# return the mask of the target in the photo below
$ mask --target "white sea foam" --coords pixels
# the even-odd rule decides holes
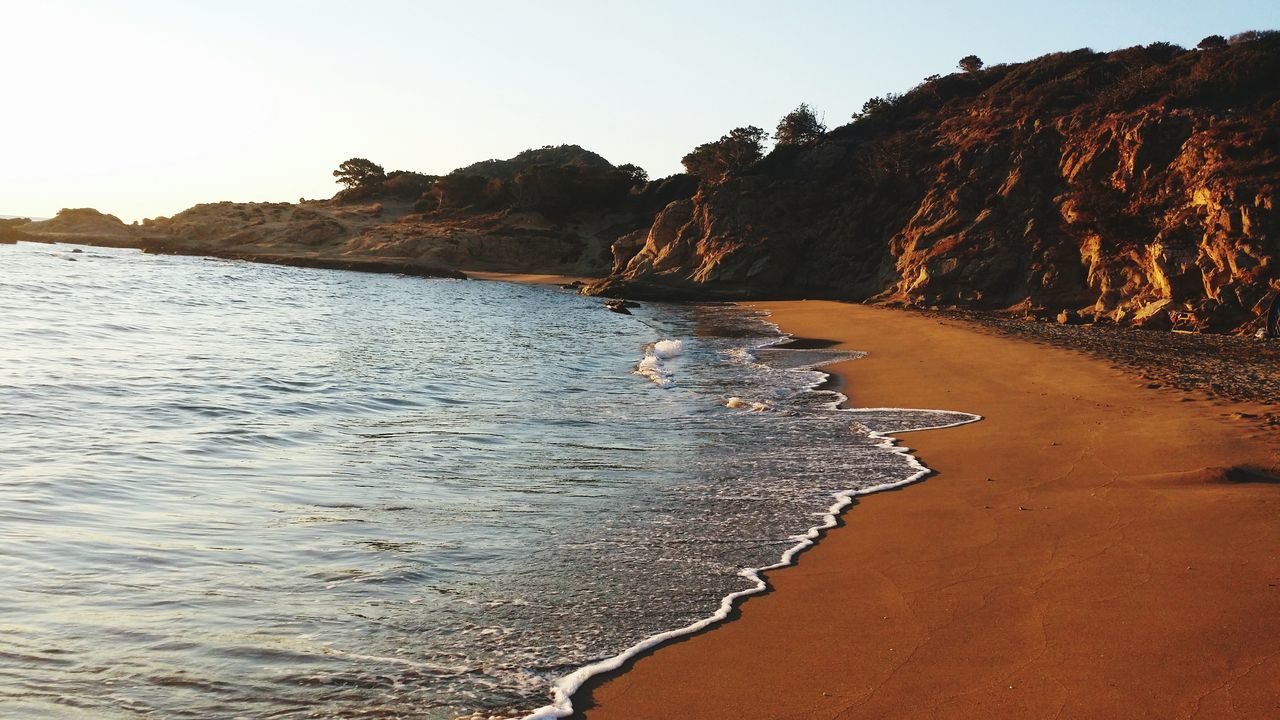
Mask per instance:
[[[665,339],[654,343],[651,351],[654,356],[663,360],[672,358],[682,354],[684,347],[683,341],[676,339]]]
[[[666,367],[664,361],[678,356],[682,354],[684,346],[682,341],[677,339],[664,339],[656,342],[647,348],[645,357],[637,365],[634,374],[645,377],[660,387],[667,388],[675,385],[673,374]]]
[[[854,415],[889,412],[918,412],[939,413],[960,417],[954,422],[925,426],[911,426],[873,430],[860,423],[855,423],[858,430],[877,440],[879,447],[904,457],[913,472],[903,480],[854,490],[833,493],[834,502],[822,516],[822,522],[789,539],[795,542],[782,555],[778,562],[764,567],[743,569],[738,574],[753,583],[753,587],[731,593],[723,597],[717,610],[709,616],[684,627],[648,636],[617,655],[582,667],[563,677],[550,689],[551,703],[532,711],[522,720],[548,720],[566,717],[573,713],[572,696],[590,677],[617,670],[633,657],[675,638],[698,632],[727,618],[735,605],[742,598],[766,591],[768,584],[761,574],[793,564],[799,553],[815,544],[824,532],[837,524],[838,518],[859,496],[894,489],[920,481],[933,472],[912,454],[910,448],[898,445],[892,434],[956,427],[981,420],[979,415],[955,411],[896,408],[840,408],[848,397],[832,390],[832,400],[825,405],[831,411]],[[732,396],[725,404],[734,408],[746,407],[748,402]],[[808,389],[815,390],[828,378],[827,374],[818,372],[819,378]],[[653,358],[659,370],[661,366],[655,351],[645,357],[645,361]],[[753,410],[769,409],[762,403],[750,403]],[[677,352],[682,349],[680,341],[661,341],[675,343]],[[770,344],[776,344],[789,339],[785,336]],[[780,333],[775,323],[766,323]]]

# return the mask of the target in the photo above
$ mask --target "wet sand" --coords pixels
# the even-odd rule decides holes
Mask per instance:
[[[745,601],[733,621],[644,655],[620,674],[596,680],[574,698],[589,720],[891,718],[1280,718],[1280,491],[1277,432],[1260,421],[1271,408],[1152,385],[1137,374],[1075,351],[1002,336],[963,320],[828,302],[760,303],[787,332],[870,352],[865,358],[832,365],[853,405],[941,408],[982,414],[984,421],[953,429],[906,434],[900,438],[937,474],[911,487],[861,498],[836,528],[794,566],[768,574],[773,590]]]
[[[511,273],[471,270],[465,270],[466,275],[473,280],[502,281],[544,285],[548,284],[557,285],[562,285],[574,283],[586,283],[599,279],[590,276],[551,274]]]

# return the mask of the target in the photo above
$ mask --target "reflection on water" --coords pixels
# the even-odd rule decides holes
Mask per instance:
[[[540,706],[550,682],[574,667],[617,652],[642,637],[710,614],[723,594],[744,587],[739,568],[768,564],[829,505],[832,491],[904,477],[911,469],[823,406],[830,398],[807,391],[822,375],[783,367],[817,359],[799,352],[764,367],[747,351],[770,336],[765,325],[732,307],[646,306],[630,317],[603,312],[596,301],[545,288],[322,271],[92,249],[67,262],[64,246],[0,245],[0,556],[8,573],[0,588],[0,716],[445,718],[480,708]],[[652,342],[683,338],[683,354],[662,360],[675,385],[664,390],[632,372]],[[731,396],[769,405],[765,413],[725,407]]]

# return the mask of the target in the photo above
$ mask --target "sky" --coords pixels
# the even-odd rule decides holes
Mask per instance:
[[[868,97],[907,90],[928,75],[953,72],[958,58],[975,52],[989,64],[1026,60],[1046,53],[1083,47],[1108,50],[1163,40],[1193,47],[1205,35],[1280,28],[1280,4],[1273,0],[958,2],[911,0],[771,2],[456,1],[361,0],[0,0],[5,30],[0,46],[0,213],[46,217],[65,207],[95,207],[130,221],[174,213],[201,201],[284,201],[331,196],[337,189],[331,171],[349,157],[365,157],[387,168],[440,174],[478,160],[509,157],[527,148],[575,142],[616,163],[636,163],[656,178],[680,171],[679,158],[695,146],[748,123],[772,130],[782,115],[806,101],[833,127],[845,123]]]

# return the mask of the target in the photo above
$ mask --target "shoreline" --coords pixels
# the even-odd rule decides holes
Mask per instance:
[[[771,590],[739,603],[733,620],[644,653],[619,672],[594,678],[574,698],[575,716],[592,720],[660,718],[959,717],[1273,717],[1280,707],[1280,532],[1272,521],[1280,507],[1276,438],[1244,420],[1259,408],[1147,386],[1138,377],[1072,351],[994,335],[968,323],[858,305],[800,301],[755,303],[788,335],[841,341],[841,348],[870,351],[867,357],[821,367],[842,380],[849,406],[937,407],[981,414],[985,421],[957,428],[911,433],[912,454],[937,474],[904,490],[869,495],[795,565],[768,573]]]
[[[871,356],[819,366],[847,397],[841,409],[929,407],[961,412],[994,401],[1002,429],[959,440],[947,436],[970,428],[904,430],[875,434],[919,464],[920,474],[900,484],[838,495],[824,521],[768,568],[768,584],[724,597],[720,611],[692,626],[655,635],[622,654],[572,673],[626,661],[625,673],[591,677],[575,717],[670,717],[673,707],[636,705],[631,697],[680,697],[679,712],[692,718],[740,717],[749,698],[752,714],[795,718],[829,714],[825,699],[817,705],[768,704],[791,693],[846,698],[849,667],[892,669],[886,678],[906,687],[875,686],[867,697],[839,707],[840,717],[952,717],[1165,716],[1198,717],[1204,707],[1247,707],[1245,715],[1203,712],[1203,717],[1273,717],[1280,709],[1279,653],[1280,533],[1268,522],[1280,507],[1276,438],[1246,422],[1265,414],[1265,408],[1162,388],[1075,351],[1000,336],[971,321],[835,302],[759,302],[782,332],[803,339],[791,346],[868,350]],[[905,664],[876,652],[872,638],[901,638],[902,627],[875,627],[874,610],[897,607],[868,601],[865,572],[899,590],[903,556],[932,558],[931,566],[907,573],[917,595],[942,588],[944,599],[913,598],[928,611],[912,611],[907,644],[919,640]],[[1006,517],[979,523],[975,497],[1025,498],[1052,497],[1055,502],[982,507],[1019,517],[1052,510],[1068,517],[1051,517],[1049,529]],[[1072,582],[1106,593],[1136,577],[1161,591],[1141,590],[1149,602],[1099,609]],[[1037,672],[1051,681],[1009,706],[982,661],[1013,674]],[[749,679],[725,677],[717,670],[761,649],[752,632],[777,641],[763,651],[796,662],[775,664]],[[1100,529],[1080,491],[1115,493],[1117,487],[1155,497],[1155,504],[1106,498],[1119,522]],[[1180,553],[1196,559],[1185,571],[1208,569],[1218,582],[1206,586],[1174,576],[1167,561],[1160,577],[1150,569]],[[1043,660],[1050,648],[1042,589],[1055,584],[1055,620],[1074,629],[1053,647],[1055,664]],[[990,597],[1003,593],[1002,607],[977,622],[951,618],[940,626],[953,636],[934,642],[933,622],[960,609],[986,613]],[[1064,650],[1079,637],[1109,641],[1113,629],[1137,627],[1145,639],[1092,645],[1095,655]],[[955,577],[952,559],[971,555],[1001,571],[981,577]],[[909,493],[893,492],[930,474],[975,486],[938,490],[927,483]],[[485,279],[560,284],[566,276],[487,273]],[[1191,523],[1181,529],[1152,516],[1163,502]],[[727,652],[718,638],[747,623],[754,629]],[[694,651],[697,661],[671,676],[669,656]],[[1122,553],[1103,543],[1098,553],[1098,537],[1121,527]],[[1059,455],[1080,448],[1087,450],[1056,477],[1045,468],[1065,467]],[[845,632],[804,636],[835,617]],[[965,656],[972,642],[997,644],[1001,650]],[[1134,662],[1101,660],[1113,656],[1159,659],[1134,670]],[[1155,550],[1124,537],[1135,524]],[[778,619],[782,614],[819,618],[799,626]],[[914,451],[889,437],[912,431]],[[987,536],[996,524],[996,539],[976,547],[970,535]],[[1056,676],[1062,670],[1089,681],[1070,685]],[[1111,423],[1121,426],[1122,440],[1107,444]],[[858,495],[867,508],[841,518]],[[1080,486],[1080,465],[1100,475]],[[844,525],[814,549],[811,540]],[[1201,497],[1168,499],[1190,488]],[[1021,542],[1049,558],[1026,556]],[[1171,670],[1180,664],[1197,665],[1190,673]],[[841,618],[851,604],[864,612]],[[844,550],[825,550],[838,538]],[[1010,407],[1012,396],[1028,407]],[[1009,453],[994,460],[983,453]]]
[[[925,465],[895,436],[900,434],[949,429],[981,421],[981,416],[949,410],[922,409],[926,412],[943,413],[957,418],[951,423],[877,431],[865,428],[867,435],[877,441],[877,447],[905,458],[911,473],[903,479],[875,486],[841,490],[832,494],[834,501],[821,516],[822,522],[784,540],[794,543],[784,551],[776,562],[760,567],[743,568],[738,574],[752,583],[752,587],[732,592],[722,597],[714,612],[686,626],[659,632],[642,639],[617,654],[585,665],[558,679],[551,687],[552,702],[534,710],[514,715],[521,720],[551,720],[564,717],[580,717],[582,711],[572,702],[583,687],[590,689],[635,661],[669,644],[703,633],[734,617],[742,601],[773,590],[764,574],[794,566],[801,554],[814,547],[827,532],[842,525],[844,514],[863,496],[900,489],[928,478],[935,471]],[[825,369],[839,360],[831,360],[808,367],[823,374],[823,379],[810,387],[808,391],[831,392],[839,396],[824,409],[832,412],[922,411],[918,408],[858,408],[848,406],[848,397],[838,390],[839,377]],[[767,318],[761,317],[779,336],[778,342],[755,348],[792,349],[800,350],[828,348],[839,343],[790,335]],[[550,283],[539,276],[508,276],[487,279],[542,284]],[[470,717],[485,720],[482,711]],[[456,720],[469,720],[467,715]]]

